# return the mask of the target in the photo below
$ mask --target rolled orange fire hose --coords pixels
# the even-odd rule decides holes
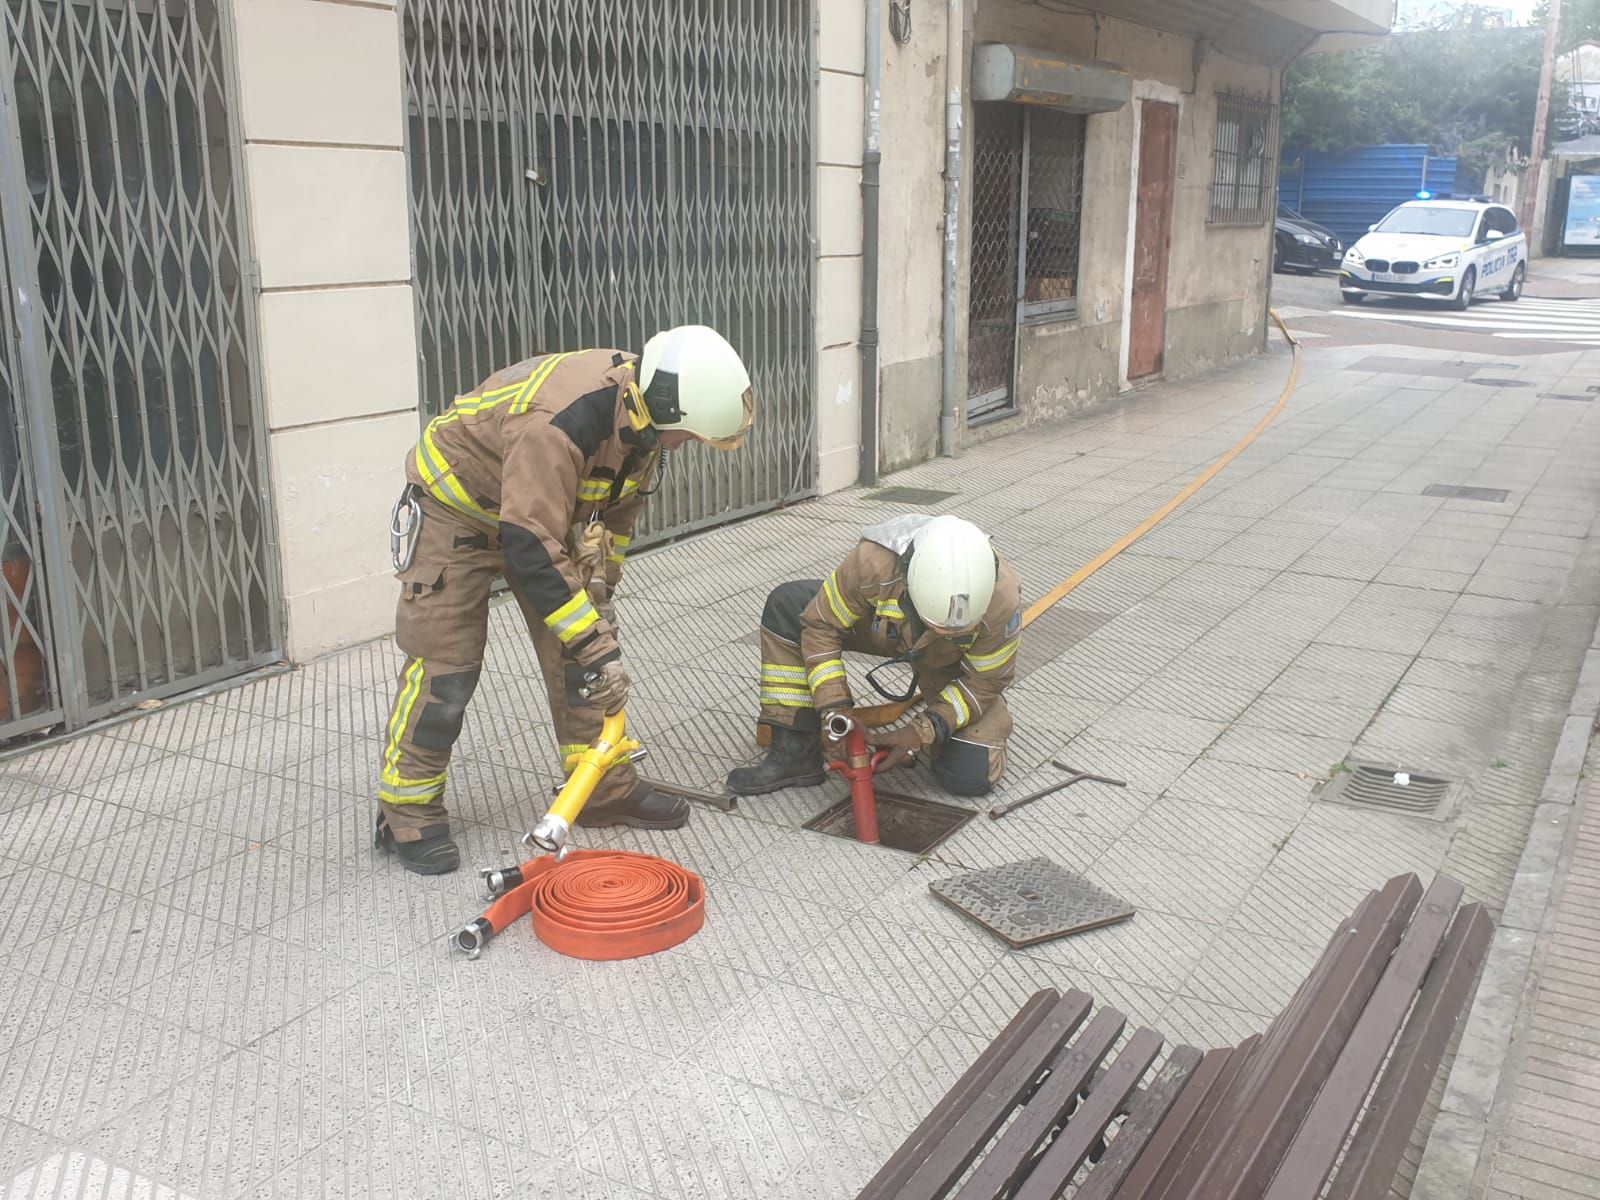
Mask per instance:
[[[685,941],[704,925],[703,881],[679,865],[652,856],[618,851],[569,849],[565,844],[570,829],[605,773],[638,752],[638,742],[625,736],[625,716],[621,713],[606,717],[600,735],[588,749],[567,759],[568,778],[547,812],[524,841],[553,852],[512,867],[482,872],[494,900],[484,912],[452,935],[455,947],[476,959],[487,943],[521,917],[531,914],[536,936],[555,951],[574,957],[598,960],[626,959],[659,952]]]

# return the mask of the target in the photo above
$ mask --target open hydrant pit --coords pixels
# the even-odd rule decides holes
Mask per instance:
[[[955,833],[978,814],[971,810],[918,797],[888,791],[876,789],[876,805],[879,829],[879,844],[885,847],[917,854],[928,853]],[[851,799],[845,798],[804,823],[803,828],[830,836],[856,840],[855,820]]]

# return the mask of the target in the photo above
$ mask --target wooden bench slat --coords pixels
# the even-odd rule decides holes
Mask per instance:
[[[1279,1046],[1272,1054],[1257,1054],[1230,1096],[1222,1097],[1203,1136],[1192,1153],[1180,1188],[1167,1194],[1205,1200],[1227,1200],[1260,1194],[1304,1117],[1324,1076],[1341,1049],[1400,939],[1423,892],[1419,879],[1411,875],[1391,879],[1348,937],[1321,987],[1298,1021],[1284,1029]]]
[[[1107,1150],[1075,1195],[1074,1200],[1109,1200],[1133,1168],[1141,1153],[1177,1103],[1186,1086],[1208,1060],[1214,1060],[1213,1076],[1220,1070],[1230,1050],[1219,1050],[1204,1054],[1194,1046],[1182,1045],[1174,1049],[1152,1082],[1146,1087],[1109,1144]]]
[[[1015,1200],[1054,1200],[1072,1179],[1162,1048],[1165,1040],[1151,1028],[1141,1028],[1131,1037],[1102,1080],[1090,1093],[1027,1176],[1015,1195]]]
[[[1115,1010],[1102,1008],[1056,1063],[1052,1063],[1049,1076],[1029,1100],[957,1194],[958,1200],[990,1200],[1007,1190],[1024,1173],[1046,1137],[1061,1124],[1067,1112],[1126,1026],[1126,1016]]]
[[[1457,1023],[1468,1004],[1494,935],[1494,924],[1480,903],[1462,906],[1373,1094],[1372,1099],[1329,1189],[1328,1200],[1376,1200],[1387,1195]]]
[[[1213,1109],[1217,1099],[1230,1093],[1237,1079],[1260,1048],[1263,1035],[1255,1034],[1230,1050],[1211,1051],[1222,1056],[1217,1073],[1202,1090],[1199,1070],[1166,1122],[1159,1128],[1124,1185],[1117,1193],[1117,1200],[1158,1200],[1181,1174],[1186,1150]]]
[[[1085,992],[1074,990],[1063,995],[1045,1018],[972,1101],[948,1135],[932,1147],[904,1185],[895,1194],[898,1200],[937,1200],[946,1195],[993,1137],[1012,1110],[1031,1095],[1047,1065],[1053,1061],[1087,1015],[1093,1002]]]
[[[1047,988],[1034,993],[998,1036],[986,1048],[927,1116],[907,1138],[858,1195],[858,1200],[887,1200],[907,1181],[931,1148],[943,1140],[956,1125],[972,1103],[1015,1052],[1048,1016],[1062,996],[1055,988]]]
[[[1266,1200],[1294,1200],[1319,1194],[1380,1070],[1449,928],[1465,891],[1460,883],[1441,875],[1429,887],[1400,942],[1321,1085],[1266,1192]]]

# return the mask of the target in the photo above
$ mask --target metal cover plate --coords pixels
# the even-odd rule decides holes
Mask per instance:
[[[1503,489],[1441,484],[1431,484],[1424,489],[1422,494],[1434,497],[1460,499],[1498,503],[1502,503],[1508,498],[1509,492]]]
[[[866,499],[881,503],[916,505],[927,505],[937,503],[955,496],[957,492],[951,491],[903,486],[894,486],[870,493]]]
[[[1041,857],[970,872],[953,878],[932,881],[929,886],[935,896],[991,931],[1015,949],[1130,919],[1136,911],[1129,903],[1047,858]]]

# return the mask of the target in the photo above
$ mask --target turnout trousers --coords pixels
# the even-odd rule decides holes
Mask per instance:
[[[498,535],[422,494],[422,520],[412,564],[397,575],[402,587],[396,615],[396,643],[406,655],[386,729],[380,772],[379,798],[387,823],[398,842],[420,840],[423,830],[448,822],[445,794],[449,761],[483,668],[491,588],[504,569]],[[561,760],[587,747],[600,732],[604,714],[597,708],[568,706],[562,643],[524,603],[521,608],[543,673]],[[596,813],[628,796],[638,782],[631,764],[623,763],[606,774],[585,809]],[[530,820],[544,811],[546,797],[539,797]]]
[[[813,732],[821,728],[807,681],[807,665],[801,649],[801,615],[821,588],[823,580],[798,580],[779,585],[769,595],[761,620],[761,722]],[[998,700],[976,720],[953,733],[943,744],[930,750],[931,768],[940,785],[956,795],[981,795],[991,790],[1002,778],[1006,762],[1006,746],[1014,721],[1003,700]],[[881,628],[870,625],[847,631],[842,648],[881,658],[895,658],[905,653],[907,645]],[[959,659],[945,667],[925,667],[919,663],[911,663],[921,695],[935,696],[961,673]]]

